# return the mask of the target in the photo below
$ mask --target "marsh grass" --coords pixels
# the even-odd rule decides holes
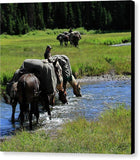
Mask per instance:
[[[55,136],[51,134],[46,134],[45,131],[30,132],[25,131],[19,132],[9,140],[4,141],[0,145],[1,151],[6,151],[37,152],[46,152],[81,153],[96,153],[119,154],[131,154],[131,110],[126,108],[122,105],[114,109],[110,109],[106,111],[100,116],[98,120],[94,121],[88,121],[84,118],[79,118],[71,122],[65,123],[62,127],[62,129],[56,132]]]
[[[69,57],[72,68],[73,74],[78,77],[85,76],[85,75],[89,76],[98,75],[109,73],[113,69],[116,74],[124,74],[126,73],[131,74],[131,46],[115,47],[110,46],[107,44],[112,44],[121,43],[126,40],[131,41],[131,32],[115,33],[95,34],[95,31],[87,31],[82,28],[75,29],[82,33],[82,38],[79,42],[78,48],[68,45],[66,48],[65,46],[61,47],[56,37],[59,34],[67,29],[56,29],[52,30],[48,29],[43,31],[32,31],[24,35],[13,36],[7,35],[1,35],[1,72],[0,79],[2,84],[5,84],[4,77],[10,79],[15,71],[20,67],[25,59],[31,58],[44,59],[44,53],[47,45],[49,44],[53,47],[52,51],[52,55],[60,54],[61,55],[63,54]],[[106,59],[112,59],[109,61]]]

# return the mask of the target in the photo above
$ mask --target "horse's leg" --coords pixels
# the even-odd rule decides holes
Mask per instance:
[[[65,46],[67,46],[67,42],[65,40]]]
[[[23,107],[24,109],[24,104],[21,103],[20,106],[20,122],[22,127],[23,127],[24,117],[24,111]]]
[[[49,114],[49,118],[51,121],[51,113],[49,103],[47,106],[48,116]]]
[[[51,113],[49,105],[49,99],[47,95],[47,98],[45,102],[45,107],[48,113],[49,117],[50,121],[51,119]]]
[[[55,94],[54,94],[52,95],[51,95],[50,99],[50,103],[48,103],[52,106],[56,105],[55,104]]]
[[[29,104],[29,122],[30,130],[32,130],[32,114],[34,107],[34,103],[30,103],[32,104]]]
[[[34,104],[34,109],[35,109],[34,113],[36,117],[36,123],[38,124],[39,115],[38,104],[35,99]]]
[[[46,108],[47,106],[47,110],[49,117],[50,121],[51,119],[51,113],[49,104],[47,104]]]
[[[15,111],[17,103],[17,101],[14,101],[12,105],[12,115],[11,120],[13,124],[15,121]]]
[[[60,42],[60,46],[63,46],[63,42],[61,40]]]

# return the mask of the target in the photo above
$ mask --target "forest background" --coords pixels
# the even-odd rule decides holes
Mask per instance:
[[[57,2],[39,3],[15,3],[1,4],[0,7],[1,13],[0,11],[1,34],[3,33],[12,35],[19,34],[25,34],[32,30],[42,30],[48,28],[52,29],[59,28],[63,29],[64,28],[70,28],[70,27],[74,28],[83,27],[88,30],[97,30],[106,31],[104,30],[113,31],[130,31],[132,24],[132,16],[131,18],[132,12],[132,1],[107,1],[107,3],[104,1],[92,1],[88,2],[63,2],[55,3]]]

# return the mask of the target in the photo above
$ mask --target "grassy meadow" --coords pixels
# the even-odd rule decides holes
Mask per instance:
[[[40,59],[44,59],[44,53],[47,45],[51,45],[53,48],[51,52],[53,56],[57,54],[61,55],[63,54],[69,57],[73,73],[76,77],[100,75],[109,73],[122,74],[131,74],[131,46],[113,47],[109,45],[123,43],[124,41],[131,42],[131,32],[111,33],[98,33],[95,31],[87,31],[81,28],[76,29],[82,34],[82,38],[79,42],[79,46],[76,48],[69,44],[67,47],[61,46],[59,42],[56,38],[58,34],[67,30],[65,29],[56,29],[52,30],[48,29],[43,31],[32,31],[24,35],[14,35],[12,36],[4,34],[0,35],[1,51],[1,59],[0,61],[1,69],[0,80],[3,87],[7,81],[11,79],[14,73],[22,64],[25,59],[31,59],[35,58]],[[0,151],[39,152],[84,153],[92,153],[131,154],[131,109],[125,109],[124,106],[118,106],[117,109],[111,109],[103,113],[98,120],[89,122],[83,118],[79,118],[73,122],[69,122],[63,125],[61,130],[56,131],[54,135],[45,133],[45,131],[27,132],[29,131],[16,132],[16,135],[11,137],[10,139],[0,143]]]
[[[0,150],[3,151],[27,152],[43,152],[78,153],[96,153],[119,154],[131,154],[131,109],[125,109],[124,106],[119,106],[115,109],[111,109],[104,112],[97,121],[88,121],[83,118],[79,118],[76,120],[67,123],[63,125],[61,130],[58,130],[53,136],[52,133],[48,134],[44,131],[28,132],[27,131],[17,132],[15,136],[10,139],[0,143]]]
[[[131,74],[131,46],[113,47],[109,45],[113,44],[117,44],[126,41],[131,42],[131,32],[113,33],[109,33],[99,34],[94,31],[87,31],[81,28],[76,29],[81,32],[82,38],[79,42],[79,47],[75,48],[69,44],[66,48],[65,46],[61,47],[58,40],[56,40],[56,36],[60,33],[67,30],[65,29],[56,29],[52,30],[48,29],[43,31],[32,31],[24,35],[14,35],[12,36],[4,34],[0,36],[1,42],[1,72],[0,79],[2,84],[4,84],[12,77],[14,73],[22,64],[25,59],[30,59],[35,58],[40,59],[44,59],[44,54],[47,44],[51,45],[53,48],[51,52],[53,56],[54,55],[58,54],[62,55],[63,54],[69,57],[73,73],[76,77],[99,75],[109,73],[113,71],[116,74]]]

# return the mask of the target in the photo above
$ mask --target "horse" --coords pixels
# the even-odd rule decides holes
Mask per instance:
[[[12,79],[8,84],[7,82],[7,88],[10,88],[7,90],[10,90],[11,86],[13,82],[17,82],[18,80],[23,74],[28,73],[34,73],[36,77],[40,80],[40,89],[44,91],[48,93],[46,94],[51,94],[55,92],[57,89],[59,92],[60,96],[59,100],[63,102],[61,103],[67,103],[66,95],[64,93],[63,84],[62,69],[57,59],[55,61],[51,62],[46,59],[42,60],[36,59],[25,59],[20,69],[16,70],[16,71]],[[7,91],[8,96],[9,94],[11,92]]]
[[[49,63],[45,60],[40,60],[28,59],[27,61],[26,59],[21,67],[21,68],[16,71],[12,79],[9,83],[7,83],[6,91],[7,95],[6,94],[4,95],[6,103],[8,103],[12,105],[12,116],[11,120],[13,124],[15,122],[14,113],[15,115],[15,110],[17,103],[17,86],[19,78],[25,73],[28,73],[33,72],[40,81],[40,88],[42,97],[44,97],[43,102],[45,107],[48,112],[50,119],[51,119],[50,109],[49,108],[49,104],[53,106],[55,103],[55,94],[57,89],[59,92],[59,100],[61,100],[63,104],[67,103],[66,94],[64,94],[63,84],[62,71],[62,70],[57,60],[53,62],[51,62],[52,64]],[[49,68],[49,74],[45,73],[47,72],[43,70],[47,69],[45,68]],[[52,79],[52,84],[49,84],[49,83],[48,79]],[[45,67],[43,67],[46,62],[49,67],[47,67],[45,64]],[[9,99],[7,97],[8,94],[10,98],[10,102]],[[51,89],[48,88],[48,86],[51,86]],[[44,81],[44,77],[46,78]]]
[[[10,97],[10,103],[7,97],[6,95],[5,102],[12,105],[12,115],[11,120],[13,124],[15,121],[15,112],[16,106],[19,101],[20,105],[20,113],[19,117],[21,121],[22,126],[23,124],[24,118],[24,114],[25,112],[29,112],[29,102],[32,102],[31,104],[30,117],[30,130],[32,127],[31,121],[32,119],[32,113],[35,113],[37,121],[38,124],[38,120],[39,117],[38,112],[38,108],[37,106],[38,102],[42,102],[41,103],[47,111],[50,119],[51,119],[51,114],[49,105],[50,105],[54,106],[55,102],[55,93],[50,95],[46,94],[43,92],[39,91],[39,87],[40,83],[36,76],[33,74],[24,74],[19,78],[18,82],[11,83],[11,87],[9,91],[9,87],[6,88],[9,93]],[[33,99],[33,102],[32,101]]]
[[[81,36],[79,32],[78,31],[74,31],[72,32],[71,32],[69,37],[70,43],[70,44],[75,46],[76,48],[78,45],[78,43],[81,38]]]
[[[13,124],[15,121],[15,111],[17,103],[21,104],[20,105],[20,113],[19,117],[21,121],[21,125],[23,125],[24,120],[24,116],[25,112],[29,112],[29,119],[30,129],[32,129],[32,114],[34,113],[36,117],[36,121],[38,124],[39,114],[38,109],[39,91],[40,82],[37,77],[33,74],[29,73],[30,74],[23,74],[19,79],[17,82],[12,82],[7,84],[6,91],[6,92],[10,97],[10,102],[9,99],[8,99],[6,94],[5,98],[6,103],[11,104],[12,106],[12,113],[11,120]],[[29,106],[30,104],[30,108]]]
[[[66,47],[68,44],[69,39],[69,35],[65,33],[60,33],[57,37],[56,39],[59,40],[61,46],[63,46],[63,41]]]
[[[71,66],[70,63],[69,58],[65,55],[55,55],[51,57],[55,62],[56,58],[59,63],[62,69],[63,83],[63,87],[65,95],[66,93],[66,86],[67,82],[69,82],[73,89],[73,93],[78,97],[81,97],[82,96],[81,91],[80,83],[76,81],[76,80],[72,74]]]
[[[63,46],[63,34],[60,33],[57,37],[56,39],[59,40],[60,44],[60,46]]]
[[[38,123],[39,115],[38,107],[39,91],[40,82],[37,77],[33,74],[29,73],[31,74],[25,74],[20,77],[17,84],[17,101],[19,102],[20,106],[20,115],[21,125],[23,126],[24,119],[24,115],[27,111],[29,114],[29,126],[31,130],[32,128],[32,115],[33,113],[36,117],[36,123]]]

